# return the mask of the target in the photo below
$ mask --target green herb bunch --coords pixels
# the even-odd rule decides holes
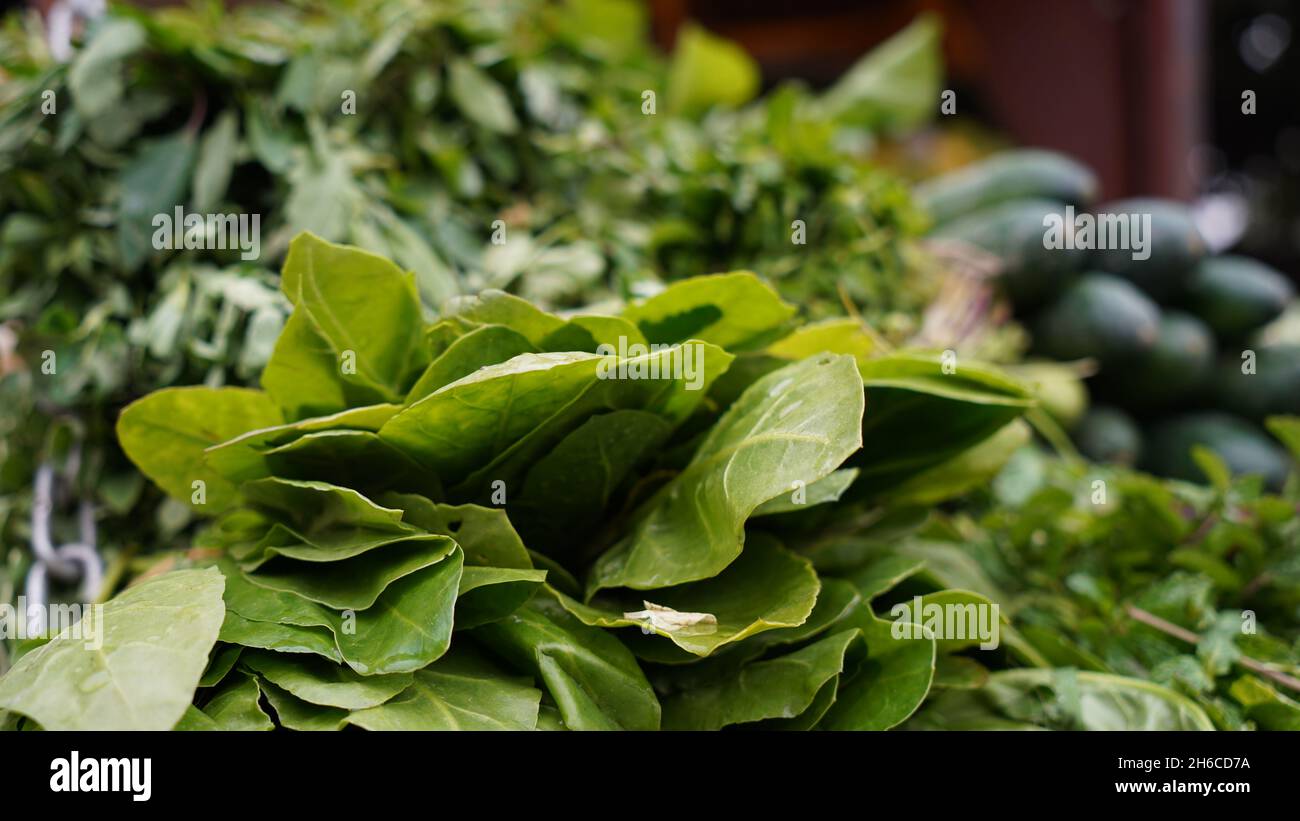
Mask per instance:
[[[432,323],[424,320],[414,276],[378,256],[303,234],[291,244],[280,284],[294,308],[261,379],[262,389],[193,387],[162,389],[127,407],[117,424],[122,446],[146,476],[211,521],[190,552],[171,555],[104,607],[102,642],[93,651],[70,632],[25,652],[0,683],[0,703],[9,725],[46,727],[630,729],[751,727],[885,729],[929,717],[931,705],[981,685],[1074,674],[1095,725],[1122,724],[1138,714],[1151,727],[1210,728],[1205,710],[1175,690],[1138,679],[1054,671],[1019,628],[998,618],[1004,649],[980,655],[981,637],[922,630],[925,606],[989,611],[997,603],[973,576],[947,575],[959,559],[918,558],[909,551],[934,505],[988,481],[1029,438],[1021,416],[1034,404],[1024,386],[993,368],[927,352],[890,350],[855,320],[806,321],[748,271],[687,279],[612,311],[552,314],[499,290],[453,299]],[[1055,714],[1019,720],[1054,727]]]

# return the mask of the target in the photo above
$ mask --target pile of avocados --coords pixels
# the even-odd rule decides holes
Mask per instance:
[[[1261,420],[1274,414],[1300,414],[1300,345],[1264,342],[1259,331],[1282,314],[1296,296],[1291,282],[1271,266],[1239,255],[1210,255],[1188,209],[1179,202],[1147,198],[1122,200],[1094,208],[1099,185],[1092,171],[1071,158],[1051,151],[1024,149],[1004,152],[922,184],[916,193],[933,218],[932,237],[971,244],[1001,259],[1001,280],[1016,313],[1033,334],[1033,355],[1049,360],[1096,363],[1088,388],[1097,403],[1072,402],[1073,411],[1054,415],[1069,428],[1080,451],[1092,460],[1135,466],[1160,475],[1196,481],[1204,477],[1190,455],[1194,444],[1215,451],[1235,473],[1262,475],[1269,486],[1281,485],[1288,467],[1287,454],[1262,430]],[[1138,229],[1122,247],[1106,247],[1101,230],[1075,234],[1066,242],[1045,242],[1049,225],[1071,213],[1092,216],[1061,220],[1067,232],[1088,222]]]

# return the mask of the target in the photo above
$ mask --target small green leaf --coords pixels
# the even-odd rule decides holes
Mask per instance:
[[[192,186],[194,211],[205,214],[218,206],[226,192],[233,170],[238,143],[238,122],[234,111],[227,111],[222,113],[200,141]]]
[[[622,316],[638,324],[649,343],[670,344],[696,339],[714,344],[733,352],[751,347],[770,340],[782,330],[795,312],[794,306],[784,302],[772,288],[747,270],[728,273],[695,277],[673,283],[660,293],[627,307]]]
[[[518,131],[519,127],[512,105],[504,89],[490,75],[463,59],[456,59],[451,62],[448,69],[449,75],[448,88],[453,99],[466,117],[491,131],[503,134],[512,134]]]
[[[737,107],[749,101],[759,91],[760,75],[757,64],[739,45],[711,34],[695,24],[688,24],[679,32],[669,71],[668,97],[672,110],[687,114],[698,114],[715,105]]]

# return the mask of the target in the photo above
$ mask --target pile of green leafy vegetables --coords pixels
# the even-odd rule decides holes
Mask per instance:
[[[1025,645],[1009,647],[1026,664],[1060,670],[994,672],[986,682],[1015,681],[1009,689],[975,689],[944,695],[927,705],[914,723],[928,728],[977,729],[1024,726],[1049,718],[1052,726],[1076,730],[1090,726],[1086,678],[1126,676],[1167,687],[1196,703],[1217,729],[1300,730],[1300,482],[1295,472],[1281,495],[1265,493],[1263,476],[1233,477],[1220,458],[1204,447],[1193,451],[1207,478],[1207,485],[1164,480],[1128,470],[1056,459],[1033,447],[1016,451],[986,491],[967,498],[966,509],[937,516],[896,547],[930,583],[967,588],[998,602]],[[1275,417],[1268,426],[1300,461],[1300,418]],[[1145,718],[1108,726],[1142,729]]]
[[[15,728],[719,729],[723,727],[859,729],[956,726],[1206,729],[1292,709],[1266,678],[1243,677],[1251,704],[1231,711],[1210,687],[1188,694],[1186,663],[1162,686],[1140,666],[1152,657],[1079,627],[1091,614],[1010,588],[975,563],[980,531],[994,543],[1072,548],[1056,558],[1077,568],[1059,581],[1082,590],[1090,561],[1123,561],[1134,586],[1107,591],[1115,603],[1170,569],[1157,539],[1183,535],[1188,513],[1152,479],[1113,479],[1127,500],[1108,534],[1106,512],[1072,513],[1067,480],[1021,465],[1029,430],[1021,418],[1034,403],[1024,386],[994,368],[925,352],[890,349],[855,319],[807,321],[756,276],[744,271],[685,279],[609,312],[550,313],[500,290],[452,300],[432,323],[424,321],[414,276],[375,255],[304,234],[292,241],[280,285],[294,308],[261,379],[262,389],[193,387],[162,389],[127,407],[117,425],[123,448],[149,478],[210,521],[189,552],[169,555],[103,608],[101,648],[67,634],[26,650],[0,684],[0,723]],[[1213,516],[1194,574],[1219,561],[1234,574],[1282,574],[1295,564],[1295,498],[1262,497],[1250,482],[1203,494],[1196,512]],[[899,633],[894,603],[918,597],[924,603],[1006,608],[998,651],[976,650],[981,638]],[[1295,655],[1274,637],[1239,648],[1225,632],[1205,634],[1215,676],[1247,655],[1268,666]],[[978,523],[934,514],[935,504],[991,482],[1005,503]],[[1275,613],[1292,630],[1296,587],[1272,580],[1258,585],[1260,625]],[[1204,614],[1135,599],[1152,613],[1197,627]],[[1134,557],[1104,548],[1107,538],[1134,538],[1145,523]],[[1269,522],[1246,546],[1236,524],[1244,515]],[[1045,620],[1072,618],[1055,646]],[[1036,535],[1045,526],[1073,535],[1073,542]],[[1208,593],[1182,601],[1231,607]],[[1295,422],[1279,425],[1294,445]]]
[[[838,315],[845,294],[885,333],[906,337],[934,287],[911,243],[921,222],[903,185],[870,162],[867,150],[878,135],[913,128],[927,119],[941,73],[936,25],[924,19],[866,58],[825,94],[790,85],[758,99],[758,68],[742,51],[696,27],[687,27],[667,60],[650,45],[645,8],[634,0],[515,0],[487,5],[467,0],[318,1],[141,9],[119,4],[90,24],[69,63],[51,57],[36,13],[8,13],[0,33],[0,321],[17,348],[0,354],[0,538],[8,549],[0,569],[0,592],[13,592],[27,570],[31,473],[43,459],[64,464],[74,441],[81,442],[80,472],[68,484],[99,510],[101,547],[115,565],[133,550],[184,544],[191,514],[146,485],[113,443],[112,425],[122,405],[170,384],[248,385],[266,364],[290,309],[275,280],[290,238],[302,231],[369,249],[416,273],[421,302],[430,313],[455,294],[502,288],[544,306],[583,305],[649,293],[660,281],[717,270],[758,269],[818,315]],[[181,207],[188,212],[260,215],[260,257],[243,260],[238,249],[154,249],[152,217]],[[58,370],[45,373],[47,351]]]

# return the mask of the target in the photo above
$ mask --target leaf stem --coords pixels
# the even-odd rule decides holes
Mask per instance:
[[[1163,619],[1131,604],[1124,606],[1130,617],[1155,629],[1186,642],[1197,645],[1203,640],[1200,635]],[[1272,668],[1260,661],[1243,655],[1236,660],[1242,667],[1285,687],[1300,692],[1300,680],[1287,674]]]

